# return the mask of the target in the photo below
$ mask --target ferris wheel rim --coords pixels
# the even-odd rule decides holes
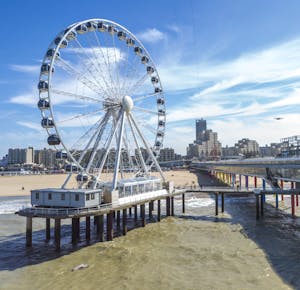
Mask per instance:
[[[93,18],[74,23],[69,26],[65,29],[60,32],[56,37],[61,37],[60,41],[54,49],[54,55],[50,62],[50,69],[47,80],[48,80],[48,88],[47,97],[50,105],[49,109],[51,117],[54,123],[54,129],[59,139],[62,146],[74,163],[79,167],[82,172],[85,172],[85,168],[81,166],[70,152],[69,148],[65,144],[61,134],[60,129],[57,125],[55,115],[53,108],[52,97],[52,88],[51,90],[52,78],[53,73],[52,69],[56,60],[56,55],[61,49],[60,47],[62,42],[67,39],[66,38],[70,31],[74,31],[79,25],[85,24],[89,22],[104,22],[115,26],[119,28],[128,33],[138,44],[142,48],[144,52],[143,54],[148,57],[155,72],[158,78],[159,82],[159,86],[161,90],[160,96],[164,99],[163,89],[158,71],[154,62],[151,56],[140,40],[136,37],[133,33],[123,26],[113,21],[105,19],[97,18]],[[162,146],[162,145],[158,148],[153,146],[157,155]],[[46,130],[49,136],[51,135],[50,129],[46,128]],[[46,115],[44,111],[41,112],[43,119]],[[158,138],[156,135],[154,142],[154,144],[157,142]],[[52,47],[53,43],[52,41],[48,48],[49,49]],[[46,54],[43,60],[43,65],[46,60]],[[164,114],[163,118],[165,123],[166,117]],[[164,133],[161,139],[162,143],[164,138]],[[40,92],[40,100],[47,98],[42,98]],[[163,126],[163,132],[165,132],[165,125]],[[163,105],[165,111],[165,102]],[[158,121],[160,117],[158,113]],[[158,132],[158,124],[156,130]],[[39,79],[43,79],[41,78],[42,72]]]

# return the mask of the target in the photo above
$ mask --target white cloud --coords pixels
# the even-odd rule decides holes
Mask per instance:
[[[36,74],[38,73],[40,69],[40,65],[21,65],[11,64],[10,66],[11,70],[18,71],[16,72],[32,73]]]
[[[151,28],[137,34],[138,39],[142,41],[143,42],[154,43],[164,39],[166,37],[164,33],[155,28]]]
[[[23,95],[19,95],[11,98],[9,101],[11,103],[23,105],[36,106],[38,100],[39,99],[35,98],[34,94],[25,94]]]
[[[18,124],[24,127],[35,130],[40,132],[44,131],[43,130],[40,124],[35,123],[26,121],[17,121],[17,125]]]

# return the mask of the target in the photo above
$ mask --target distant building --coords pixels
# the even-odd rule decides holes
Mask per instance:
[[[205,133],[207,129],[207,125],[206,120],[205,120],[201,118],[201,119],[196,120],[196,138],[195,143],[199,144],[204,141],[207,141],[207,136],[205,136]]]
[[[246,157],[254,157],[259,155],[259,145],[257,141],[248,139],[249,138],[244,138],[240,140],[235,144],[235,148],[237,149],[238,153],[243,155]]]
[[[294,136],[283,138],[279,141],[281,141],[281,146],[279,156],[282,157],[299,157],[300,155],[300,135],[296,135]]]
[[[188,158],[192,158],[195,157],[201,160],[214,160],[220,158],[221,152],[221,144],[218,140],[218,136],[217,133],[207,129],[206,120],[202,119],[198,119],[200,120],[196,120],[196,139],[193,143],[188,145],[187,154]]]
[[[8,165],[21,164],[33,164],[34,162],[34,151],[33,147],[29,147],[25,149],[17,148],[10,148],[8,151]]]
[[[159,161],[160,162],[164,162],[177,160],[175,158],[175,152],[173,148],[164,148],[160,150]]]

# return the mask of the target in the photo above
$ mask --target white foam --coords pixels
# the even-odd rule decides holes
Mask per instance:
[[[214,204],[214,199],[210,198],[198,198],[192,197],[191,199],[187,200],[186,201],[188,207],[205,207],[210,206]]]
[[[30,201],[27,197],[27,199],[23,198],[25,199],[18,199],[1,201],[0,204],[0,215],[3,214],[12,214],[24,207],[31,207]]]

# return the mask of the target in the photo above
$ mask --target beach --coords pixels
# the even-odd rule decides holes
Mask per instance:
[[[25,196],[30,195],[30,190],[34,189],[47,188],[52,188],[61,187],[63,183],[67,176],[66,174],[44,174],[42,175],[30,175],[8,176],[0,176],[0,196]],[[175,186],[181,186],[197,184],[197,177],[195,174],[185,170],[175,170],[163,172],[167,181],[173,181]],[[75,179],[76,175],[75,173],[74,175],[70,180],[68,184],[69,188],[75,187],[77,183]],[[112,180],[112,173],[107,174],[103,174],[102,180],[107,181]],[[155,176],[159,176],[159,172],[153,172],[152,175]]]

